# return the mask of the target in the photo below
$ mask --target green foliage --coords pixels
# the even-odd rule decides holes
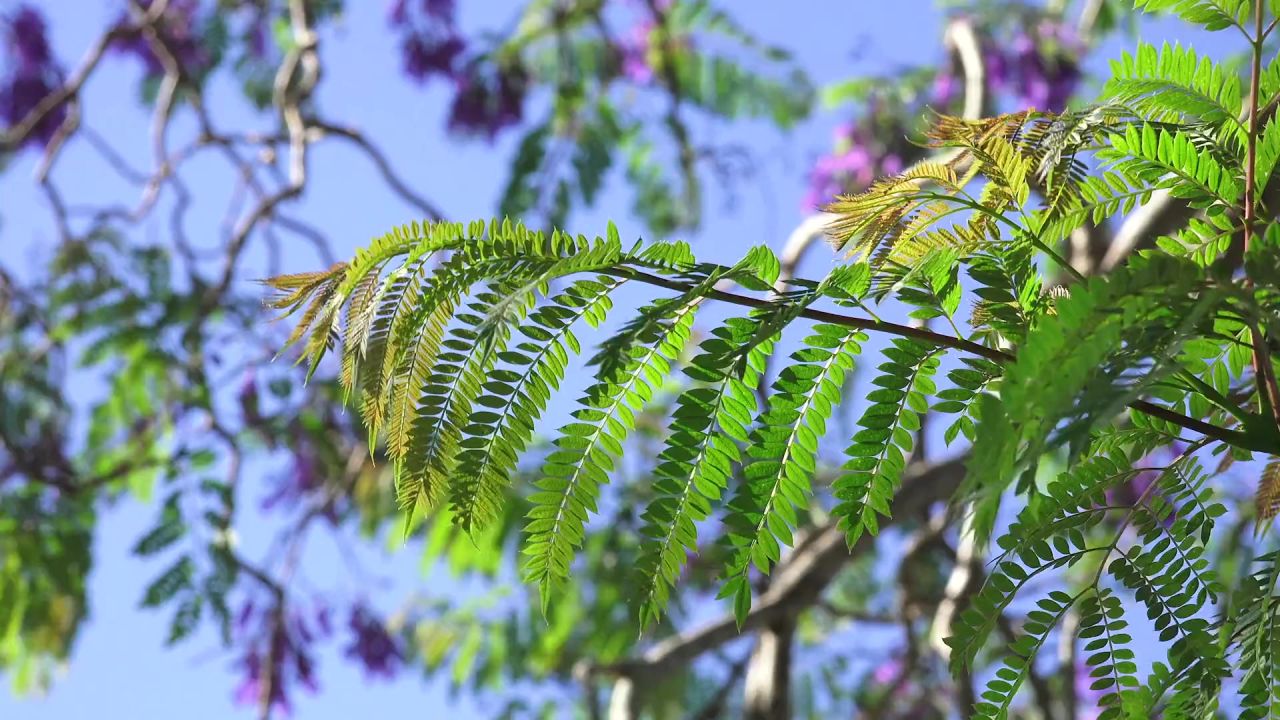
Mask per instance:
[[[1120,598],[1108,588],[1101,588],[1097,593],[1085,598],[1080,607],[1080,638],[1084,643],[1081,649],[1087,654],[1086,662],[1090,669],[1090,690],[1101,692],[1097,703],[1100,709],[1099,720],[1109,720],[1116,718],[1141,717],[1143,709],[1134,651],[1130,647],[1133,638],[1126,632],[1129,628]]]
[[[1134,107],[1141,116],[1160,123],[1206,124],[1237,148],[1244,147],[1247,132],[1240,120],[1241,92],[1238,76],[1233,72],[1222,69],[1208,58],[1198,57],[1194,50],[1166,43],[1159,49],[1147,43],[1139,43],[1135,54],[1123,53],[1121,59],[1112,63],[1112,74],[1104,90],[1104,97]]]
[[[13,682],[18,689],[42,685],[52,668],[50,661],[67,657],[80,620],[87,612],[86,577],[91,565],[91,545],[95,519],[88,504],[82,501],[63,500],[50,504],[35,491],[0,495],[0,662],[13,670]]]
[[[820,323],[805,341],[805,348],[794,353],[775,381],[767,410],[760,416],[746,444],[748,460],[742,469],[743,480],[724,520],[729,531],[726,537],[733,550],[721,596],[733,598],[739,624],[745,619],[745,608],[750,607],[750,568],[754,566],[765,575],[780,558],[782,546],[792,546],[794,530],[800,525],[798,512],[806,509],[812,492],[811,479],[817,471],[817,444],[826,432],[826,424],[839,400],[845,377],[867,336],[859,330]]]
[[[899,339],[883,352],[887,360],[878,366],[880,373],[871,383],[876,387],[866,398],[869,404],[858,423],[860,429],[844,453],[850,458],[833,487],[836,498],[840,501],[833,512],[839,518],[851,545],[865,532],[876,533],[879,528],[878,518],[891,516],[890,504],[897,490],[913,446],[913,433],[920,429],[920,416],[928,410],[927,397],[936,391],[932,378],[938,363],[936,349],[925,343],[906,339]]]
[[[1150,11],[1171,11],[1188,22],[1204,26],[1207,30],[1216,31],[1233,27],[1240,27],[1247,21],[1254,3],[1247,0],[1134,0],[1138,8]]]
[[[1051,438],[1057,443],[1079,441],[1082,432],[1112,416],[1171,370],[1173,356],[1187,337],[1200,331],[1199,321],[1212,311],[1220,296],[1202,284],[1202,273],[1194,264],[1165,256],[1151,256],[1109,276],[1074,285],[1069,295],[1054,304],[1054,322],[1040,324],[1028,335],[1015,361],[1008,366],[1001,383],[1000,403],[984,401],[966,483],[979,498],[977,533],[985,538],[994,523],[995,503],[1017,470],[1040,456]]]
[[[755,386],[773,341],[755,339],[764,328],[764,318],[737,318],[716,329],[683,371],[698,384],[679,395],[672,416],[670,432],[655,469],[655,497],[644,510],[645,527],[641,531],[648,539],[642,547],[637,567],[643,600],[640,605],[642,626],[658,620],[667,605],[669,594],[684,566],[686,553],[698,551],[696,523],[706,519],[728,485],[735,466],[741,461],[740,443],[749,443],[748,430],[756,410]]]
[[[1235,623],[1233,640],[1239,643],[1241,649],[1238,665],[1243,674],[1241,682],[1241,718],[1252,720],[1275,717],[1280,713],[1280,618],[1280,598],[1276,594],[1276,585],[1280,577],[1277,553],[1273,552],[1256,558],[1258,569],[1244,579],[1233,602],[1240,614]]]
[[[1143,46],[1117,63],[1102,104],[1061,114],[1022,112],[981,120],[938,117],[927,137],[944,154],[831,203],[833,244],[852,258],[820,281],[792,277],[767,248],[754,248],[734,265],[701,264],[682,243],[624,246],[615,227],[596,240],[504,222],[414,225],[399,229],[343,267],[270,281],[284,295],[275,306],[303,312],[295,336],[313,369],[337,338],[341,342],[343,386],[358,398],[371,433],[384,432],[405,508],[451,517],[460,532],[481,533],[510,519],[511,479],[536,462],[521,541],[524,577],[539,586],[541,612],[557,625],[579,562],[594,563],[592,520],[622,468],[626,444],[678,365],[691,382],[674,394],[651,482],[642,489],[641,542],[627,551],[630,599],[642,627],[659,624],[695,554],[711,558],[740,626],[752,613],[752,597],[812,517],[831,515],[852,546],[879,531],[893,508],[930,410],[957,415],[942,437],[973,442],[956,502],[980,545],[995,535],[998,552],[947,638],[953,672],[971,673],[1008,611],[1033,602],[973,709],[977,717],[1007,718],[1043,651],[1068,615],[1079,616],[1079,644],[1104,718],[1205,717],[1218,710],[1233,658],[1240,657],[1245,716],[1270,717],[1277,702],[1273,632],[1274,554],[1238,586],[1236,616],[1214,615],[1230,590],[1211,565],[1216,520],[1227,512],[1202,464],[1210,453],[1280,455],[1273,353],[1280,325],[1274,271],[1280,228],[1258,220],[1280,149],[1276,120],[1251,121],[1279,90],[1270,79],[1241,117],[1242,89],[1235,72],[1184,48]],[[1184,203],[1198,217],[1105,275],[1086,278],[1060,255],[1064,241],[1087,222],[1101,224],[1148,201],[1158,190]],[[828,489],[819,485],[822,445],[862,346],[874,332],[891,334],[839,471]],[[582,348],[574,330],[580,319],[608,335],[586,362],[585,389],[545,455],[528,451],[540,419]],[[1250,3],[1220,0],[1151,0],[1139,6],[1175,12],[1212,30],[1235,25],[1248,32]],[[1131,632],[1139,605],[1168,656],[1141,679]],[[658,292],[614,328],[603,322],[622,284]],[[689,58],[677,54],[666,67],[695,102],[728,114],[736,107],[696,92]],[[749,313],[714,322],[691,353],[696,312],[717,302],[749,307]],[[458,639],[454,665],[470,670],[483,644],[474,632]],[[915,325],[888,323],[875,313],[893,302],[907,307]],[[800,343],[765,391],[770,362],[786,342]],[[1259,494],[1261,520],[1274,514],[1271,469]],[[718,520],[726,529],[719,547],[700,542],[699,530]],[[522,152],[534,164],[544,141],[535,129]],[[1039,471],[1049,458],[1066,466],[1046,482]],[[674,12],[662,34],[694,20]],[[939,369],[949,354],[958,358],[938,388]],[[699,71],[736,86],[714,63]],[[974,302],[967,324],[958,320],[965,295]],[[182,584],[165,574],[156,595]],[[432,643],[436,663],[447,653],[442,641]]]

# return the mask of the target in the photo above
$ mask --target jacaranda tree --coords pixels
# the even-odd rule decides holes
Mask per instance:
[[[6,17],[10,58],[0,83],[6,152],[42,151],[38,174],[62,237],[46,271],[28,283],[0,273],[0,663],[22,683],[44,682],[87,616],[95,518],[118,497],[155,498],[157,521],[132,550],[159,565],[141,604],[169,610],[171,643],[212,627],[240,659],[239,697],[267,717],[316,680],[313,655],[336,604],[348,612],[348,655],[374,677],[417,666],[478,697],[497,697],[500,717],[677,718],[1280,718],[1280,557],[1270,525],[1280,510],[1280,228],[1275,170],[1280,156],[1280,4],[1273,0],[1171,0],[967,3],[947,16],[937,65],[832,84],[823,101],[855,112],[810,172],[805,218],[784,244],[742,247],[720,240],[732,262],[700,261],[710,249],[673,237],[714,223],[705,208],[706,174],[728,183],[743,151],[699,137],[699,123],[754,119],[789,128],[809,116],[815,93],[793,60],[705,1],[529,2],[502,36],[467,34],[451,1],[393,2],[389,18],[410,80],[450,85],[449,131],[486,141],[520,130],[496,219],[453,223],[407,185],[378,145],[320,109],[321,37],[344,9],[338,0],[219,2],[131,2],[75,72],[66,73],[52,55],[39,11],[25,6]],[[350,143],[424,219],[399,227],[327,270],[270,275],[268,309],[293,318],[287,338],[269,324],[242,262],[252,239],[278,254],[282,232],[327,252],[324,232],[287,212],[309,184],[309,152],[327,137]],[[385,618],[367,596],[309,605],[292,581],[308,527],[354,528],[481,583],[479,598],[424,592]],[[81,89],[111,52],[143,61],[142,101],[154,109],[155,173],[137,172],[82,126]],[[250,198],[211,260],[185,237],[186,159],[207,150],[230,163]],[[140,206],[74,214],[50,174],[62,147],[80,138],[143,188]],[[282,449],[291,470],[261,505],[289,511],[277,553],[256,563],[238,542],[246,458]],[[1091,87],[1083,62],[1108,32],[1150,24],[1152,14],[1236,51],[1219,59],[1181,44],[1137,42]],[[641,228],[580,235],[562,229],[598,199],[617,163]],[[226,74],[277,129],[265,133],[222,130],[212,118],[204,89]],[[68,360],[107,371],[105,397],[86,404],[65,387]],[[168,193],[173,237],[157,246],[127,235]],[[198,129],[190,145],[171,149],[165,131],[176,112],[189,112]],[[814,251],[830,240],[827,269],[805,276]]]

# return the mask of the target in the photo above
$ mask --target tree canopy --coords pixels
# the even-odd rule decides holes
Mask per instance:
[[[379,144],[321,111],[324,28],[343,17],[340,1],[132,2],[72,72],[53,57],[39,11],[23,5],[6,17],[9,59],[0,89],[8,153],[41,152],[37,173],[61,235],[45,269],[26,280],[1,267],[0,664],[23,687],[45,683],[87,619],[95,521],[119,498],[151,502],[157,519],[132,548],[158,565],[140,603],[170,612],[170,644],[209,628],[241,660],[240,699],[268,717],[317,682],[314,658],[337,604],[348,614],[348,654],[373,678],[416,666],[494,704],[497,716],[673,717],[1280,718],[1276,519],[1280,511],[1280,222],[1276,222],[1280,87],[1275,0],[1174,0],[951,3],[936,64],[835,83],[818,92],[794,57],[707,1],[527,2],[503,35],[467,32],[452,1],[393,2],[387,25],[399,38],[407,78],[448,87],[447,132],[483,142],[518,135],[494,219],[455,220],[409,187]],[[721,262],[680,234],[716,227],[705,197],[758,157],[703,136],[703,123],[804,127],[820,100],[853,115],[812,169],[797,230],[773,244],[720,242]],[[379,537],[484,588],[477,599],[427,591],[395,608],[367,596],[308,607],[294,575],[309,528],[324,527],[343,545]],[[311,183],[313,147],[330,137],[351,145],[420,216],[334,262],[323,231],[287,211]],[[154,172],[135,170],[83,123],[82,89],[111,52],[143,61],[142,99],[153,111]],[[239,172],[239,201],[212,256],[186,236],[184,162],[207,150]],[[50,172],[70,142],[83,141],[142,189],[139,206],[73,211]],[[289,509],[277,546],[257,561],[239,539],[249,458],[279,450],[291,456],[289,474],[261,504]],[[247,246],[282,252],[281,232],[316,248],[318,270],[265,271],[269,300],[243,276]],[[213,119],[208,88],[225,76],[277,126],[271,132],[222,130]],[[587,235],[571,230],[614,181],[634,200],[629,216]],[[1233,55],[1140,39],[1153,17],[1196,31]],[[1088,53],[1128,25],[1137,36],[1095,85],[1086,81]],[[100,372],[101,397],[85,403],[66,387],[70,362]],[[172,219],[163,242],[137,242],[128,228],[162,207]],[[199,128],[189,147],[170,147],[165,133],[179,111]]]

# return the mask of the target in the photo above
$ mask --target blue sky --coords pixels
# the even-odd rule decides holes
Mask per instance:
[[[169,614],[137,610],[141,590],[159,568],[131,557],[128,548],[151,521],[155,509],[127,501],[109,511],[102,522],[91,583],[92,617],[81,634],[72,662],[46,699],[19,699],[0,691],[0,717],[27,720],[69,720],[90,717],[170,718],[176,708],[191,719],[252,716],[231,703],[236,669],[207,632],[173,650],[162,649]],[[322,38],[326,73],[319,104],[330,119],[358,126],[385,149],[409,183],[456,220],[489,216],[505,181],[515,137],[505,136],[495,145],[449,139],[442,130],[448,94],[439,84],[423,89],[404,80],[382,0],[348,0],[349,14]],[[931,0],[835,0],[782,3],[770,0],[724,2],[742,24],[769,41],[793,49],[818,84],[905,65],[933,63],[937,58],[940,15]],[[725,260],[758,243],[776,245],[799,219],[805,174],[812,159],[827,148],[831,129],[843,116],[823,112],[785,136],[760,123],[739,123],[718,136],[748,146],[761,161],[754,176],[740,180],[732,195],[714,187],[708,191],[705,230],[689,238],[708,260]],[[315,151],[308,194],[290,213],[326,230],[341,257],[393,225],[414,218],[414,213],[387,190],[365,158],[334,140]],[[366,683],[356,668],[341,660],[333,642],[320,656],[320,694],[295,693],[296,716],[309,720],[423,711],[447,706],[446,688],[406,672],[396,683]],[[308,578],[319,587],[343,586],[387,609],[407,593],[461,591],[439,571],[425,577],[419,570],[417,547],[389,553],[365,544],[358,549],[365,566],[388,581],[371,589],[352,586],[329,539],[317,536],[304,563]],[[87,88],[86,121],[139,165],[149,158],[146,111],[135,102],[138,67],[126,58],[109,59]],[[47,206],[30,181],[36,158],[28,153],[0,176],[0,249],[7,265],[21,267],[38,261],[54,235]],[[65,63],[74,65],[120,4],[109,0],[46,0],[38,4],[50,15],[54,46]],[[135,190],[117,181],[91,151],[72,146],[57,172],[66,193],[84,202],[133,199]],[[231,183],[227,168],[211,157],[190,167],[187,177],[200,200],[189,225],[198,244],[214,245],[217,236],[198,228],[218,228]],[[573,229],[590,234],[601,232],[606,219],[615,219],[627,236],[641,226],[627,214],[630,198],[616,173],[595,209],[576,214]],[[220,126],[272,129],[273,119],[252,114],[231,82],[222,77],[211,89],[210,105]],[[460,2],[464,27],[501,27],[511,16],[517,3],[507,0]],[[261,497],[270,464],[249,469],[249,498]],[[313,269],[319,261],[307,250],[286,258],[287,269]],[[163,240],[165,223],[157,220],[140,228],[140,236]],[[463,702],[451,717],[483,717],[485,708]],[[245,521],[245,542],[263,544],[269,537]],[[190,137],[191,118],[178,116],[173,137]],[[811,272],[829,261],[820,251],[810,260]],[[1114,56],[1117,41],[1094,57]],[[263,253],[255,252],[248,265],[261,267]],[[246,273],[241,290],[253,293]],[[14,4],[0,0],[0,13]]]

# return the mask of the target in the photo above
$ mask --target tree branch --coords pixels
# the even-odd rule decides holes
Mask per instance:
[[[829,583],[849,559],[870,551],[876,539],[865,533],[850,549],[844,532],[832,521],[815,528],[808,542],[800,544],[776,569],[769,589],[759,597],[739,628],[732,614],[690,631],[664,639],[637,658],[616,663],[589,667],[595,674],[620,676],[640,683],[672,672],[706,652],[738,638],[743,633],[758,630],[780,620],[793,618],[802,611],[816,604]],[[918,464],[907,467],[901,490],[895,498],[895,513],[901,517],[923,514],[931,504],[947,500],[961,483],[967,455],[938,464]]]
[[[798,313],[799,317],[850,328],[879,332],[916,339],[939,346],[958,350],[1003,363],[1015,360],[1014,355],[959,338],[916,327],[874,319],[853,317],[806,307]],[[1143,400],[1136,400],[1127,404],[1131,409],[1156,417],[1222,442],[1238,444],[1245,439],[1243,433],[1226,429],[1173,411]],[[684,293],[692,289],[692,285],[624,267],[602,272],[610,275],[634,280]],[[706,297],[737,305],[758,309],[775,306],[773,301],[712,289],[706,293]]]

